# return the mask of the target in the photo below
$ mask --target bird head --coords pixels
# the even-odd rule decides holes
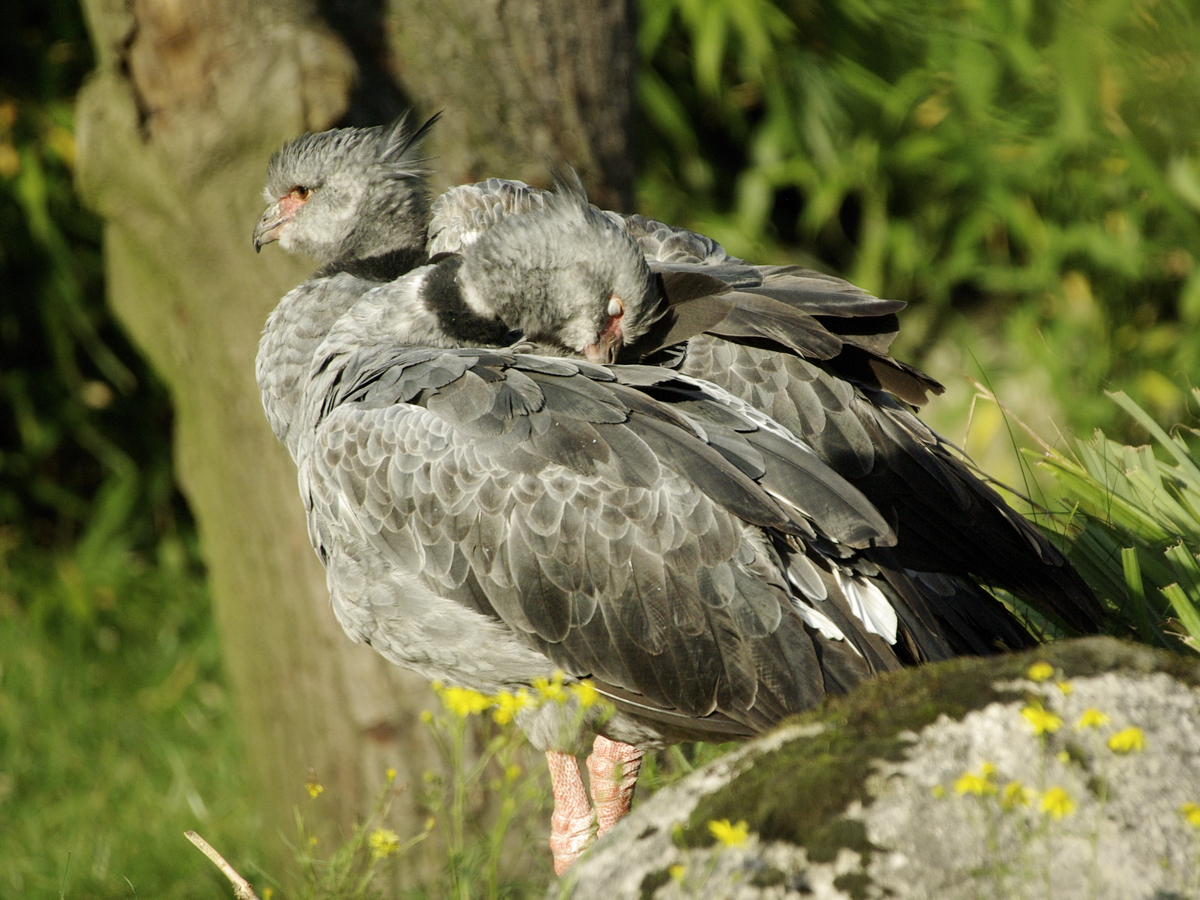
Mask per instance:
[[[414,130],[407,112],[390,125],[361,128],[344,128],[304,135],[287,144],[271,158],[264,195],[268,206],[253,233],[255,250],[276,240],[286,252],[310,256],[323,264],[343,259],[364,258],[399,249],[420,248],[424,245],[429,210],[424,161],[418,154],[419,144],[437,119],[436,115]]]
[[[532,340],[561,347],[600,363],[614,363],[621,348],[643,335],[660,315],[658,289],[640,247],[626,230],[588,202],[576,175],[571,171],[568,176],[556,175],[558,190],[541,208],[505,217],[464,251],[459,280],[464,298],[479,314],[494,316]]]

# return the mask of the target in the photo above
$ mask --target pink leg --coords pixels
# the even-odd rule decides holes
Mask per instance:
[[[639,771],[644,753],[632,745],[613,741],[598,735],[595,740],[592,754],[587,759],[593,804],[595,809],[598,823],[597,837],[601,836],[630,810]]]
[[[551,775],[555,804],[551,822],[550,846],[553,856],[555,872],[561,876],[581,854],[591,839],[594,816],[583,785],[577,761],[573,755],[556,751],[547,751],[546,755]]]

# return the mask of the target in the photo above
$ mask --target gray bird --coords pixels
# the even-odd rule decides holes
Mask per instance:
[[[550,759],[558,801],[552,843],[559,868],[579,851],[591,814],[570,752],[589,730],[601,733],[589,762],[601,830],[627,807],[640,747],[687,737],[727,738],[760,732],[784,714],[897,665],[1028,644],[1031,637],[967,575],[1006,557],[1018,576],[992,564],[993,584],[1035,584],[1031,599],[1077,627],[1091,628],[1095,603],[1056,551],[968,470],[908,408],[941,386],[886,354],[901,304],[875,298],[837,279],[790,267],[749,267],[703,236],[637,217],[616,216],[509,181],[450,191],[434,205],[428,248],[436,263],[386,285],[362,279],[337,288],[339,300],[362,297],[312,352],[345,304],[304,317],[273,315],[262,345],[296,365],[313,360],[303,405],[291,387],[280,433],[298,458],[313,540],[327,566],[334,608],[348,633],[426,675],[493,694],[560,671],[592,683],[617,706],[607,722],[586,711],[525,711],[520,723]],[[519,338],[559,355],[646,360],[672,367],[608,366],[500,350]],[[621,789],[607,789],[613,772],[624,773]],[[332,278],[358,278],[347,266]]]
[[[270,161],[264,195],[269,205],[253,233],[255,250],[276,240],[286,252],[310,256],[321,265],[310,279],[286,295],[270,315],[256,357],[256,374],[268,422],[295,459],[296,437],[292,429],[312,354],[333,323],[369,289],[391,281],[426,261],[425,246],[429,204],[424,161],[417,152],[437,116],[415,129],[407,113],[388,126],[340,129],[302,136],[286,144]]]
[[[924,615],[941,620],[950,636],[946,646],[916,648],[917,659],[934,659],[957,653],[987,652],[990,640],[978,640],[993,625],[998,606],[975,582],[1002,587],[1073,632],[1097,631],[1103,616],[1093,594],[1065,558],[1036,527],[1009,507],[954,447],[926,426],[913,411],[944,389],[934,379],[888,355],[904,302],[879,299],[840,279],[796,266],[754,266],[728,255],[717,241],[638,215],[605,214],[635,237],[653,272],[663,281],[666,312],[652,311],[658,322],[641,341],[625,341],[619,359],[665,365],[724,388],[789,429],[873,502],[897,532],[897,545],[872,557],[900,589],[904,572],[921,573],[927,588]],[[516,181],[493,180],[451,189],[433,203],[429,230],[431,255],[470,244],[507,217],[542,208],[550,194]],[[970,621],[984,609],[989,623]]]
[[[630,233],[569,192],[548,199],[538,211],[507,218],[456,253],[369,292],[337,321],[316,353],[302,407],[297,458],[314,546],[327,569],[333,610],[349,635],[427,677],[489,694],[518,692],[561,671],[569,682],[587,681],[612,704],[610,712],[550,704],[516,714],[532,743],[547,751],[556,788],[552,844],[559,872],[579,853],[593,819],[572,754],[598,733],[589,762],[600,831],[626,811],[643,748],[688,738],[720,740],[759,733],[783,718],[903,661],[892,648],[907,634],[890,600],[902,603],[861,553],[894,542],[893,531],[865,497],[787,431],[725,390],[657,366],[610,366],[493,348],[519,334],[560,352],[586,356],[622,321],[619,333],[635,343],[653,321],[659,287]]]

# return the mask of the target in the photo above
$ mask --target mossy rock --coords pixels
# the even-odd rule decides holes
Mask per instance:
[[[779,897],[924,897],[1035,896],[1115,898],[1189,896],[1200,881],[1200,830],[1180,810],[1200,797],[1200,662],[1103,637],[1048,645],[1025,654],[986,659],[965,659],[886,675],[749,743],[644,802],[574,867],[550,895],[574,898]],[[710,821],[746,822],[747,841],[729,847],[714,837]],[[1089,708],[1108,718],[1100,727],[1074,727]],[[1026,676],[1033,662],[1046,662],[1054,674],[1037,682]],[[1126,753],[1109,749],[1108,738],[1129,728]],[[1045,732],[1037,735],[1025,709],[1042,709]]]

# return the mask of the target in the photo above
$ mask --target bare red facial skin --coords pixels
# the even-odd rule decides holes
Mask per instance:
[[[609,302],[609,312],[616,310],[615,314],[610,314],[603,329],[599,334],[596,342],[585,347],[583,353],[589,361],[602,364],[609,364],[614,363],[623,341],[622,323],[624,312],[624,302],[614,294]]]
[[[253,237],[256,253],[266,244],[280,239],[282,228],[293,219],[297,211],[309,198],[311,191],[302,185],[293,188],[266,211],[255,230]]]
[[[289,220],[294,217],[297,210],[306,202],[310,195],[310,190],[305,187],[299,186],[294,188],[279,201],[276,208],[280,217]]]

